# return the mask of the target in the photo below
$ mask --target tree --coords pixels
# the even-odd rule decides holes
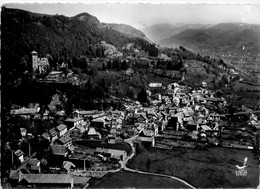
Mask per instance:
[[[79,60],[79,67],[83,69],[89,68],[88,67],[88,60],[86,56],[81,56]]]
[[[137,97],[139,99],[137,100],[143,103],[147,102],[148,98],[147,100],[147,95],[145,87],[143,87]]]
[[[112,68],[112,64],[110,60],[107,62],[107,69],[111,69]]]
[[[149,157],[146,163],[146,170],[149,171],[151,163],[151,161]]]
[[[127,60],[123,60],[121,64],[121,69],[126,70],[127,70],[129,66],[128,65],[126,61]]]
[[[96,77],[98,75],[98,71],[96,67],[91,67],[90,72],[89,70],[89,75],[92,75],[90,76]]]
[[[136,96],[136,90],[131,86],[127,88],[126,92],[126,96],[127,96],[132,99],[134,99]]]
[[[106,71],[106,66],[103,62],[102,67],[102,71]]]
[[[50,54],[46,54],[46,58],[47,58],[50,65],[51,66],[53,66],[53,58]]]

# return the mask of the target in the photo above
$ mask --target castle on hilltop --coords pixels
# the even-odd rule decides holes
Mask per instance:
[[[38,57],[38,53],[36,51],[33,51],[31,52],[32,56],[32,71],[34,78],[35,76],[35,74],[44,75],[42,74],[47,74],[49,71],[50,67],[48,59],[46,57],[44,58],[40,58]]]

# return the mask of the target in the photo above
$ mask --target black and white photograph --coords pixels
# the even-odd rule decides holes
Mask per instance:
[[[248,2],[244,1],[221,0],[209,3],[204,0],[192,2],[186,1],[107,1],[58,2],[46,0],[41,2],[9,2],[1,3],[0,57],[1,135],[1,189],[10,189],[31,188],[38,189],[137,188],[260,188],[260,2],[252,0]]]

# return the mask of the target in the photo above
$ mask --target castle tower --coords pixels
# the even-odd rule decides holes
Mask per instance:
[[[34,76],[36,69],[37,71],[38,65],[38,53],[35,51],[33,51],[31,52],[32,56],[32,70]]]

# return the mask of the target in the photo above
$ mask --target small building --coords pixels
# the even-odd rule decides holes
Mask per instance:
[[[153,132],[150,130],[142,130],[139,135],[138,138],[139,141],[151,143],[152,145],[153,147],[155,143],[154,135],[154,132]]]
[[[21,163],[22,162],[24,161],[24,152],[20,150],[16,150],[18,151],[15,151],[15,155],[17,156]]]
[[[61,125],[57,126],[56,130],[57,130],[59,138],[60,137],[61,137],[65,134],[67,133],[67,126],[63,124],[59,124]]]
[[[67,126],[68,130],[71,130],[77,126],[78,126],[84,123],[84,119],[79,117],[75,118],[69,118],[65,120],[65,122]]]
[[[105,127],[105,121],[106,123],[105,119],[104,119],[102,117],[96,118],[91,120],[91,125],[90,123],[91,127],[96,127],[94,128],[100,129]]]
[[[94,153],[97,154],[98,154],[102,155],[106,157],[110,157],[110,153],[109,155],[108,150],[109,149],[98,147],[96,148]]]
[[[32,185],[38,188],[73,188],[74,184],[73,180],[73,176],[69,174],[20,174],[19,177],[19,185],[24,187],[27,186]]]
[[[59,145],[63,145],[67,147],[71,146],[72,144],[72,138],[71,137],[67,135],[63,135],[63,136],[55,141],[55,143]]]
[[[50,143],[51,141],[51,136],[49,132],[44,132],[41,136],[45,139],[47,139]]]
[[[149,85],[147,85],[151,88],[162,88],[163,87],[162,83],[149,83]]]
[[[22,107],[24,108],[16,109],[11,110],[11,115],[22,116],[27,116],[27,117],[31,115],[34,115],[38,113],[40,109],[40,107],[30,108]]]
[[[112,134],[108,134],[107,139],[108,137],[108,143],[111,144],[115,144],[116,142],[116,136]]]
[[[61,156],[65,156],[63,157],[67,156],[68,152],[67,148],[65,147],[67,146],[61,145],[50,145],[50,151],[52,155]]]
[[[186,124],[185,128],[188,130],[193,131],[197,131],[198,129],[198,125],[197,121],[193,120],[188,120],[190,121]]]
[[[63,77],[64,74],[63,71],[53,71],[48,74],[47,79],[53,80],[57,80]]]
[[[75,117],[87,118],[94,115],[98,113],[98,111],[96,110],[80,110],[82,111],[77,110],[73,112],[75,115]]]
[[[209,115],[213,118],[213,121],[220,121],[220,120],[222,116],[220,114],[216,113],[213,113]]]
[[[27,134],[27,129],[25,128],[20,128],[20,132],[22,137],[25,137]]]
[[[209,126],[205,125],[201,125],[200,128],[203,129],[201,130],[205,132],[207,136],[210,136],[212,134],[212,130]]]
[[[201,82],[201,86],[204,88],[208,87],[207,86],[207,83],[205,82]]]
[[[40,161],[38,159],[34,158],[33,158],[29,160],[27,164],[28,167],[31,173],[40,173],[41,172]]]
[[[115,159],[119,161],[124,161],[127,157],[127,152],[124,150],[111,149],[103,148],[96,148],[95,153],[95,154],[99,154],[105,157],[111,158]]]
[[[101,134],[96,131],[94,127],[89,127],[89,129],[87,133],[87,138],[90,139],[101,139]]]
[[[127,156],[127,152],[123,150],[112,149],[108,149],[108,153],[112,156],[110,157],[118,160],[121,161],[122,161],[126,160]]]
[[[70,173],[72,169],[73,170],[75,167],[75,166],[72,162],[68,161],[64,161],[62,167],[67,173]]]
[[[57,138],[58,140],[58,134],[56,130],[54,129],[56,128],[53,128],[49,130],[49,132],[51,136],[51,142],[54,142]]]

